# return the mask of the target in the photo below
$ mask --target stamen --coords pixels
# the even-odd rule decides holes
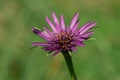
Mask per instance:
[[[65,32],[58,33],[55,35],[55,39],[56,37],[58,41],[58,45],[59,43],[60,45],[63,50],[67,50],[68,47],[72,46],[71,41],[72,43],[73,37],[71,34],[64,31]]]

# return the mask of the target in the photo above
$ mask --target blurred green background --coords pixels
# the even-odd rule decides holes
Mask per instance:
[[[35,27],[41,28],[45,26],[49,27],[45,20],[45,17],[48,16],[51,18],[51,13],[54,12],[56,13],[58,17],[62,14],[64,15],[66,24],[69,24],[71,19],[74,14],[74,13],[79,12],[80,16],[79,17],[81,21],[80,26],[81,26],[85,23],[90,20],[97,22],[97,26],[95,26],[99,28],[94,29],[95,33],[92,37],[96,39],[94,40],[89,40],[85,42],[86,46],[83,48],[79,47],[76,52],[72,53],[72,56],[75,70],[78,80],[120,80],[120,0],[0,0],[0,80],[70,80],[70,76],[66,65],[62,55],[60,54],[56,55],[55,57],[51,58],[51,56],[46,56],[47,53],[41,49],[41,47],[30,49],[31,47],[31,43],[37,41],[42,41],[42,39],[37,36],[31,31],[32,27],[37,26]]]

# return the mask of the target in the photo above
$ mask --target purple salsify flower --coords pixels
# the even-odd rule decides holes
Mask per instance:
[[[36,34],[46,40],[44,41],[46,42],[36,42],[32,43],[32,46],[42,46],[45,51],[54,52],[53,55],[55,55],[60,52],[65,51],[75,51],[77,46],[83,47],[84,45],[84,43],[83,42],[91,36],[89,35],[91,35],[95,32],[91,31],[88,30],[92,29],[96,24],[96,23],[92,21],[87,22],[87,23],[80,28],[78,28],[79,22],[79,18],[78,20],[79,13],[76,13],[73,18],[69,26],[66,26],[65,24],[63,15],[60,16],[60,23],[58,20],[54,12],[52,13],[52,17],[54,21],[54,22],[53,24],[47,16],[46,19],[46,20],[50,27],[51,27],[52,31],[52,33],[48,28],[44,27],[44,31],[42,31],[36,28],[33,28],[32,31]]]

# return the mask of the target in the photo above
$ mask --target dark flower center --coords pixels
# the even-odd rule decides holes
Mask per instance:
[[[72,45],[73,37],[70,33],[65,32],[61,32],[61,33],[56,34],[55,38],[56,36],[58,43],[60,47],[61,48],[63,49],[61,50],[69,50],[69,49],[73,44]]]

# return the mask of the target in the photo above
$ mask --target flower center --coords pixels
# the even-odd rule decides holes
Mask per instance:
[[[59,47],[63,49],[61,50],[67,50],[72,46],[72,42],[73,38],[71,37],[73,37],[70,33],[64,32],[63,32],[56,34],[55,38],[56,37],[57,38],[59,46],[61,46]]]

